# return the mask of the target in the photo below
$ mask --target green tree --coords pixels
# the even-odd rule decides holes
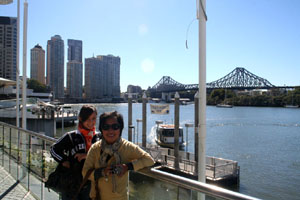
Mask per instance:
[[[34,92],[44,93],[46,92],[50,92],[50,89],[45,85],[34,79],[29,79],[27,82],[27,86],[29,89],[33,89]]]
[[[223,89],[214,89],[210,94],[208,100],[211,104],[211,105],[215,105],[221,103],[224,99],[224,93]]]
[[[267,106],[271,105],[272,100],[270,96],[264,95],[255,95],[257,96],[253,96],[251,99],[251,100],[252,103],[250,103],[254,106]]]
[[[240,97],[237,105],[242,106],[250,106],[251,104],[251,97],[247,95],[241,95]]]
[[[282,107],[284,105],[283,101],[283,97],[281,96],[272,96],[272,105],[278,107]]]

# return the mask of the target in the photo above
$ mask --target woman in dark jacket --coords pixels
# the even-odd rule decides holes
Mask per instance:
[[[82,170],[88,151],[92,144],[100,139],[100,135],[96,133],[95,128],[97,116],[97,111],[95,107],[90,105],[86,105],[81,108],[78,119],[79,121],[77,130],[72,131],[64,134],[61,138],[58,139],[56,143],[52,145],[50,152],[53,158],[60,164],[65,168],[69,168],[73,165],[79,165]],[[88,182],[82,189],[77,197],[78,200],[89,200],[90,182]],[[72,199],[73,194],[62,193],[62,200],[68,200]],[[82,183],[78,183],[79,185]]]

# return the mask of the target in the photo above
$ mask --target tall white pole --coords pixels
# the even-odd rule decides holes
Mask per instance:
[[[18,0],[17,4],[17,58],[16,75],[16,107],[16,126],[19,127],[19,118],[20,120],[19,111],[19,79],[19,55],[20,47],[19,49],[20,41],[20,0]]]
[[[206,0],[199,0],[198,5],[198,10],[199,32],[199,123],[198,127],[199,133],[198,131],[199,136],[198,138],[199,142],[198,151],[198,180],[201,182],[206,182],[205,174],[206,156],[206,151],[205,153],[206,147],[206,143],[205,145],[206,137],[206,12]]]
[[[27,121],[26,114],[27,113],[26,106],[27,95],[26,92],[27,87],[26,85],[27,77],[26,73],[27,63],[27,23],[28,9],[28,5],[27,1],[24,2],[24,6],[23,31],[23,78],[22,83],[23,81],[22,88],[22,128],[25,129],[26,129],[26,119]]]

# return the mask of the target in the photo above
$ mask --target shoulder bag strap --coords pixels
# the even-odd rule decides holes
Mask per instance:
[[[74,146],[73,140],[71,135],[72,133],[73,132],[68,132],[70,133],[67,133],[73,146]]]
[[[69,137],[72,144],[72,146],[69,150],[69,156],[73,155],[72,154],[72,148],[75,148],[75,143],[74,145],[73,139],[71,135],[72,134],[75,132],[70,132],[66,134],[69,136]]]
[[[73,161],[74,157],[72,155],[72,149],[75,148],[75,144],[73,138],[74,135],[76,135],[76,132],[72,131],[73,132],[68,132],[67,135],[68,135],[72,145],[71,146],[69,149],[69,154],[68,158],[71,159],[72,163],[69,164],[71,164],[71,168],[72,168],[74,160]]]
[[[89,177],[94,170],[95,169],[89,169],[81,183],[81,184],[78,190],[73,197],[72,200],[76,200],[76,199],[82,188],[87,181]]]

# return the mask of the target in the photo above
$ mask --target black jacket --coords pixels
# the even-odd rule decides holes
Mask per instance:
[[[50,152],[53,158],[60,164],[65,161],[70,161],[70,163],[76,162],[77,160],[73,156],[77,153],[87,153],[86,150],[86,146],[84,136],[77,130],[66,133],[54,143],[51,147]],[[93,136],[92,140],[92,144],[100,140],[101,136],[98,132]]]

